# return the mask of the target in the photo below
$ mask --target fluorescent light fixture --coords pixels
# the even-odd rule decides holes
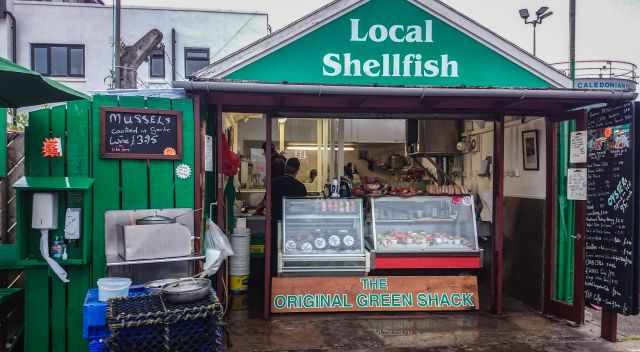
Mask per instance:
[[[326,148],[322,148],[317,146],[310,146],[306,145],[308,146],[288,146],[287,145],[286,150],[299,151],[314,151],[323,150]],[[355,151],[355,147],[344,147],[344,151]],[[333,150],[337,151],[340,149],[336,146]]]

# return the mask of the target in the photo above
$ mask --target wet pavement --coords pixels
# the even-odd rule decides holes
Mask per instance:
[[[624,316],[618,315],[618,340],[623,341],[640,340],[640,316]],[[586,308],[585,315],[585,320],[587,325],[591,325],[595,329],[600,329],[601,314],[600,310],[590,308]]]
[[[485,312],[420,314],[350,315],[307,315],[275,316],[270,322],[242,317],[243,313],[233,312],[229,325],[231,352],[271,352],[382,351],[399,352],[412,351],[465,352],[469,351],[488,352],[579,352],[600,352],[617,351],[640,352],[640,340],[631,339],[615,344],[608,343],[598,337],[599,328],[588,321],[584,326],[574,327],[566,322],[547,318],[522,306],[511,304],[508,312],[499,317]]]

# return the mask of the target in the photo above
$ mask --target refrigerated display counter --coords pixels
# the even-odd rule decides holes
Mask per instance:
[[[479,249],[475,217],[474,200],[469,194],[462,196],[439,196],[391,197],[372,198],[371,203],[371,230],[367,239],[367,245],[372,253],[372,266],[376,269],[477,269],[481,267],[481,250]]]
[[[278,269],[278,274],[282,276],[291,275],[299,276],[312,275],[365,275],[369,272],[370,262],[368,253],[365,249],[365,243],[363,231],[363,199],[316,199],[284,198],[283,203],[283,221],[278,243],[279,248]]]

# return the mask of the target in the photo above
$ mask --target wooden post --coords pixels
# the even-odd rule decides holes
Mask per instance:
[[[493,237],[492,285],[492,311],[496,314],[502,314],[503,310],[503,282],[504,262],[503,253],[504,231],[504,115],[496,115],[494,123],[494,146],[493,205],[494,232]]]
[[[223,166],[223,151],[221,147],[221,142],[224,136],[223,108],[220,104],[216,106],[217,111],[216,114],[216,124],[217,146],[216,150],[217,168],[217,184],[216,188],[217,192],[216,200],[217,204],[216,209],[216,218],[218,226],[223,230],[225,229],[224,204],[224,176],[222,172]]]
[[[204,237],[202,229],[202,223],[204,211],[203,207],[201,187],[204,180],[203,164],[201,159],[202,155],[203,145],[202,146],[201,116],[200,95],[193,95],[192,99],[194,107],[194,135],[195,139],[194,143],[195,159],[195,165],[194,176],[196,180],[194,184],[194,194],[195,204],[194,209],[200,208],[200,211],[195,211],[193,215],[195,232],[199,238],[196,238],[194,245],[194,250],[197,255],[204,255],[201,251],[201,241]],[[200,271],[202,262],[197,262],[195,270]],[[206,125],[206,117],[204,123]]]
[[[574,263],[574,287],[573,302],[575,314],[574,315],[574,321],[579,324],[583,324],[585,315],[585,277],[586,243],[586,201],[575,201],[575,240]],[[586,131],[588,115],[587,111],[582,111],[576,119],[576,127],[577,131]],[[579,168],[587,168],[587,163],[580,163],[572,166]]]
[[[546,229],[545,274],[544,283],[545,281],[543,313],[547,314],[554,314],[551,305],[554,295],[555,269],[555,240],[556,232],[555,223],[557,195],[556,181],[557,169],[557,123],[547,116],[545,121],[546,125],[546,142],[547,148],[546,159],[547,163],[546,178],[546,221],[545,225]]]
[[[221,230],[225,231],[224,206],[224,175],[222,174],[223,164],[223,151],[221,147],[221,142],[224,134],[223,127],[223,107],[219,103],[216,107],[216,160],[216,194],[216,222]],[[217,274],[217,290],[219,300],[223,305],[226,304],[225,297],[227,297],[226,292],[222,292],[222,290],[228,290],[227,277],[226,265],[221,265],[221,266]]]
[[[277,260],[277,258],[271,258],[271,247],[278,244],[271,240],[274,234],[272,234],[272,212],[271,205],[272,201],[271,196],[271,165],[272,151],[271,147],[272,143],[272,115],[270,112],[265,115],[266,140],[265,157],[266,166],[265,189],[266,193],[265,202],[265,236],[264,240],[265,244],[264,249],[264,255],[265,259],[264,263],[265,267],[264,286],[264,311],[263,316],[265,320],[270,319],[271,311],[271,260]]]
[[[601,337],[610,342],[617,342],[617,313],[612,312],[605,308],[604,307],[602,311],[601,328]]]

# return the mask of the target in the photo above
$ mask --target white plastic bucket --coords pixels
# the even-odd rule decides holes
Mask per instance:
[[[231,244],[234,254],[230,259],[230,276],[248,276],[250,273],[250,235],[246,234],[232,234],[231,239]]]
[[[129,289],[132,283],[132,281],[128,278],[123,278],[112,277],[108,278],[102,278],[97,281],[99,292],[99,301],[103,302],[107,302],[110,298],[128,297]]]

